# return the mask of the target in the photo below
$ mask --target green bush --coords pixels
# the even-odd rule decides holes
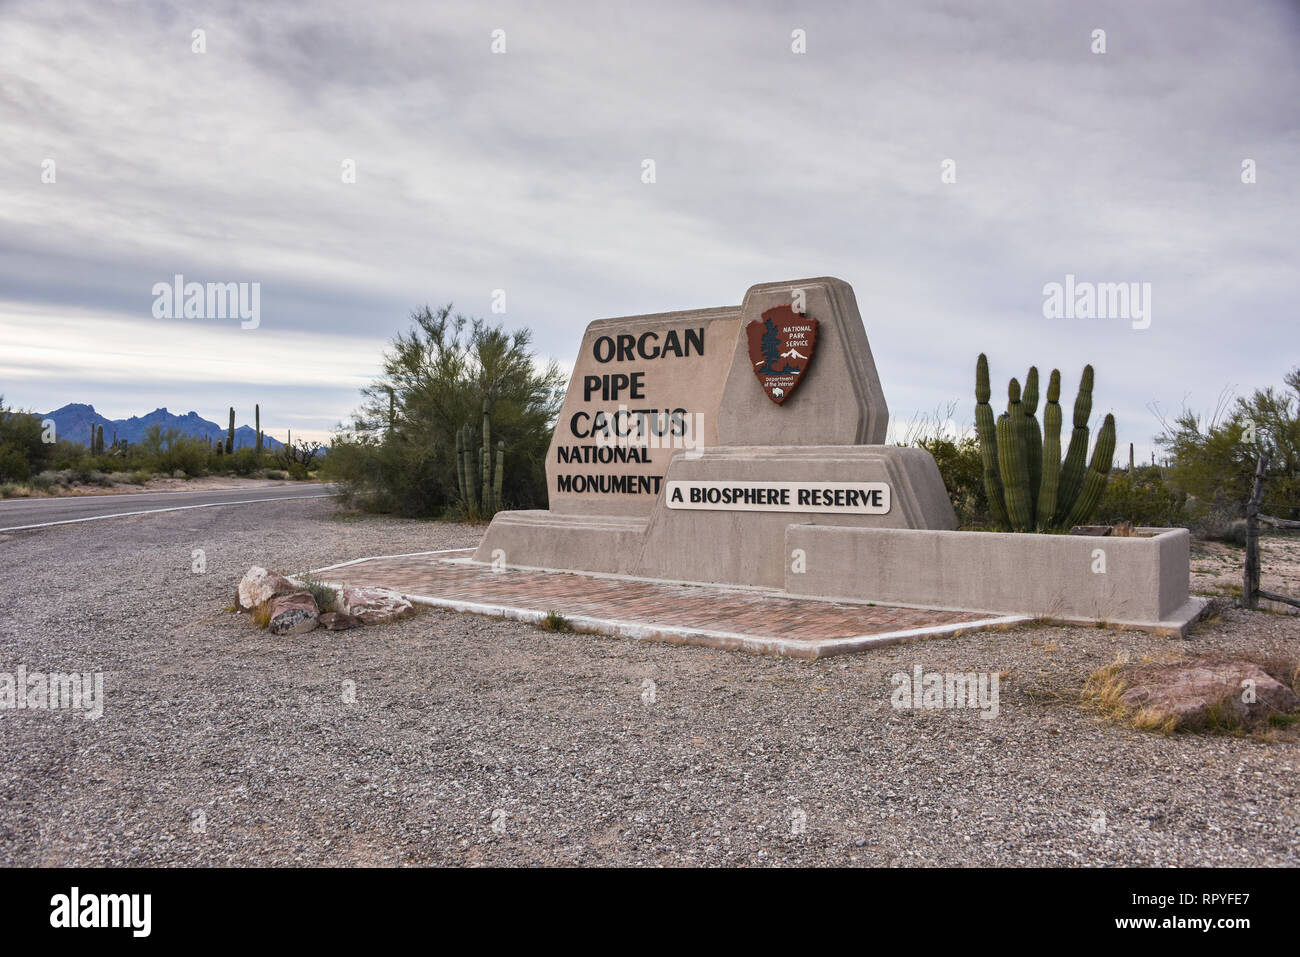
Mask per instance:
[[[261,458],[254,448],[245,447],[238,450],[231,455],[224,457],[224,465],[237,476],[250,476],[260,469],[262,463]]]
[[[412,315],[413,328],[393,341],[384,356],[384,376],[363,391],[363,403],[350,426],[336,433],[320,471],[322,476],[341,485],[341,498],[369,510],[413,517],[448,515],[459,506],[455,434],[466,425],[479,429],[485,400],[490,406],[492,442],[505,442],[502,500],[517,509],[547,506],[544,461],[566,379],[554,363],[539,369],[530,350],[531,334],[526,328],[510,333],[479,320],[451,314],[451,306],[434,311],[427,306]]]
[[[53,455],[53,445],[42,441],[44,434],[42,422],[35,414],[6,407],[0,395],[0,481],[23,482],[31,475],[46,468]]]
[[[1191,520],[1187,505],[1188,493],[1170,487],[1165,481],[1161,469],[1154,466],[1137,467],[1132,471],[1113,471],[1094,521],[1098,524],[1118,524],[1126,521],[1138,526],[1159,527],[1188,527]]]
[[[19,482],[27,480],[31,472],[29,461],[21,449],[13,446],[0,446],[0,481],[13,482]]]
[[[1285,375],[1286,391],[1268,387],[1254,391],[1250,397],[1238,397],[1226,417],[1211,415],[1207,420],[1186,409],[1166,425],[1156,441],[1168,451],[1170,462],[1168,473],[1170,484],[1188,493],[1198,517],[1208,515],[1208,511],[1243,504],[1252,492],[1255,472],[1261,453],[1269,453],[1269,464],[1261,512],[1285,518],[1300,519],[1300,386],[1300,366]]]
[[[937,464],[961,527],[985,527],[992,524],[984,481],[981,455],[978,443],[972,435],[955,440],[945,436],[933,436],[917,440],[916,445],[931,453]]]

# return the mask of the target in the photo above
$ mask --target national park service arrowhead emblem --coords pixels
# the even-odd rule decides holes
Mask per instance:
[[[805,375],[812,359],[817,341],[818,320],[794,312],[791,305],[780,305],[764,311],[761,320],[751,320],[746,327],[749,355],[755,375],[763,389],[772,401],[780,405],[790,397]]]

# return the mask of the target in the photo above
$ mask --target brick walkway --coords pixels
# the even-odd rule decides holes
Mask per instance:
[[[917,638],[1002,626],[1026,619],[1013,616],[991,617],[988,613],[932,610],[787,598],[770,592],[731,589],[721,586],[687,585],[589,574],[512,569],[493,571],[490,566],[468,562],[474,549],[366,559],[316,571],[318,579],[336,584],[385,586],[422,603],[534,622],[554,610],[579,630],[636,638],[807,658],[846,653]]]

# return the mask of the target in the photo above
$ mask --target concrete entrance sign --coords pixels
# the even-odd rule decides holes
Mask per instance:
[[[1077,621],[1110,621],[1179,634],[1200,612],[1201,602],[1188,596],[1188,549],[1186,529],[1140,530],[1138,538],[1098,541],[1058,535],[956,532],[956,516],[934,460],[926,450],[884,445],[889,413],[852,287],[837,278],[816,278],[751,286],[741,305],[595,321],[587,328],[546,460],[551,509],[497,513],[471,561],[512,568],[591,572],[654,580],[760,588],[772,595],[1045,616]],[[1090,569],[1099,547],[1125,572],[1098,580]]]
[[[840,279],[819,278],[753,286],[738,306],[595,321],[587,328],[547,457],[550,511],[507,512],[497,515],[475,557],[519,566],[615,572],[736,584],[781,584],[785,527],[793,522],[887,528],[955,528],[955,516],[934,460],[922,450],[884,446],[888,411],[852,289]]]

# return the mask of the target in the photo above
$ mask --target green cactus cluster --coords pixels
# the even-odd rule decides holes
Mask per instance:
[[[482,425],[477,448],[475,444],[475,430],[468,424],[456,433],[457,470],[460,497],[470,515],[488,516],[500,509],[504,470],[505,442],[499,441],[494,451],[491,441],[490,403],[484,400]]]
[[[1092,366],[1085,366],[1074,408],[1072,433],[1063,463],[1061,457],[1060,372],[1054,369],[1049,378],[1041,428],[1038,420],[1039,378],[1037,367],[1030,367],[1023,390],[1015,377],[1009,381],[1007,410],[994,421],[987,356],[979,354],[976,372],[976,428],[988,501],[994,522],[999,528],[1016,531],[1060,531],[1085,523],[1096,513],[1107,482],[1115,448],[1115,421],[1109,413],[1100,428],[1090,462],[1087,457],[1094,374]]]

